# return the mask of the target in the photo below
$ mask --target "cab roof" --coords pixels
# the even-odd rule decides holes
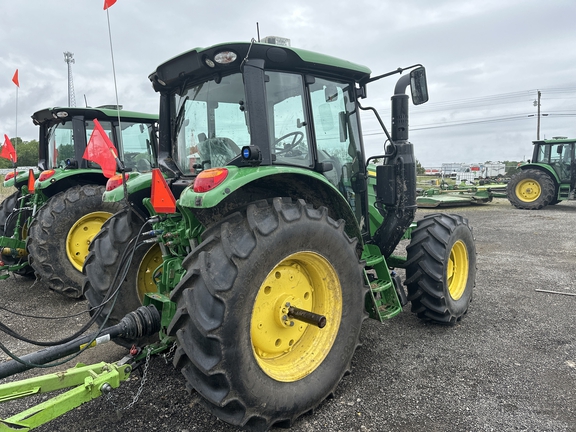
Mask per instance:
[[[113,120],[118,118],[118,110],[105,107],[54,107],[40,110],[36,112],[32,115],[33,122],[37,125],[48,122],[61,121],[65,119],[71,119],[72,117],[81,115],[87,118],[102,120]],[[149,122],[158,120],[158,114],[151,114],[132,111],[119,110],[121,120],[129,121],[128,120]],[[59,115],[57,113],[66,113]]]
[[[567,144],[576,142],[576,138],[568,139],[570,138],[563,137],[560,137],[556,138],[540,140],[537,140],[533,141],[534,146],[535,145],[540,144],[538,145],[555,144]]]
[[[181,83],[182,77],[191,81],[202,80],[239,71],[243,60],[247,58],[254,59],[264,59],[267,69],[290,71],[302,73],[318,74],[323,76],[363,82],[369,79],[372,70],[364,66],[334,57],[306,50],[283,46],[257,42],[230,42],[216,45],[206,48],[195,48],[179,55],[161,64],[149,77],[156,91],[163,91],[172,89]],[[214,60],[216,55],[226,51],[234,53],[236,57],[234,61],[226,64],[221,64]]]

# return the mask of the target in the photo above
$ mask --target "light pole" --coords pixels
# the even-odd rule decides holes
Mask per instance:
[[[66,62],[68,66],[68,107],[75,107],[76,105],[74,89],[72,73],[71,64],[75,63],[73,56],[74,54],[70,52],[64,52],[65,63]]]
[[[540,138],[540,115],[541,117],[540,110],[541,105],[540,103],[541,97],[541,93],[538,89],[537,94],[537,100],[534,101],[534,106],[537,106],[537,140],[541,139]]]

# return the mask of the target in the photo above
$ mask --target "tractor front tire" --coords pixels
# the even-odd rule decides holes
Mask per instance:
[[[457,215],[443,214],[430,214],[417,222],[417,226],[412,232],[411,241],[407,248],[406,277],[405,284],[408,290],[408,299],[412,305],[412,310],[419,318],[453,326],[467,311],[472,298],[476,272],[476,252],[473,234],[466,218]]]
[[[40,209],[30,225],[26,246],[29,253],[29,261],[35,272],[51,289],[59,293],[72,298],[82,298],[82,287],[83,281],[82,266],[87,255],[89,245],[94,236],[100,231],[102,224],[122,207],[121,203],[106,203],[102,201],[102,195],[105,189],[102,185],[78,185],[57,194],[50,198]]]
[[[170,296],[177,305],[177,311],[168,329],[168,334],[176,336],[178,345],[173,363],[181,370],[189,385],[200,394],[207,409],[222,420],[245,429],[263,431],[275,425],[289,426],[301,415],[316,408],[324,399],[331,395],[342,378],[350,369],[351,359],[358,345],[362,322],[365,318],[364,301],[367,290],[362,264],[355,251],[356,239],[351,239],[344,233],[344,222],[330,219],[326,208],[315,209],[301,200],[295,202],[288,198],[275,198],[270,201],[258,201],[216,223],[203,234],[203,241],[183,262],[186,274]],[[293,317],[290,306],[327,318],[325,326],[308,324]]]
[[[514,175],[507,185],[507,196],[511,204],[520,209],[537,210],[553,203],[556,199],[556,189],[553,179],[546,172],[535,169],[526,169]]]
[[[131,255],[132,250],[126,248],[135,246],[133,240],[141,230],[144,222],[128,209],[124,209],[114,215],[103,224],[100,231],[90,244],[89,253],[83,267],[84,278],[83,292],[90,306],[91,314],[105,299],[110,289],[114,290],[119,289],[115,299],[106,303],[96,320],[97,325],[101,325],[108,315],[106,327],[118,324],[126,314],[135,310],[142,305],[144,295],[148,292],[155,292],[154,272],[162,263],[162,254],[158,244],[149,244],[136,248],[131,260],[125,277],[116,279],[116,284],[112,287],[117,272],[124,259]],[[138,339],[115,338],[114,342],[122,346],[129,348],[133,345],[143,346],[157,341],[159,336],[154,335]]]

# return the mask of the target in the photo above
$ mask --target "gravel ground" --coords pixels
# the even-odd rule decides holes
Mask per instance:
[[[461,214],[468,218],[474,230],[478,255],[478,270],[474,299],[467,315],[455,328],[422,323],[405,307],[404,313],[382,324],[372,320],[366,321],[361,334],[362,346],[354,356],[352,373],[341,382],[334,397],[326,401],[313,413],[303,416],[292,428],[293,432],[339,431],[576,431],[576,297],[534,291],[543,289],[576,294],[576,202],[563,203],[537,211],[521,211],[510,206],[506,200],[496,199],[491,204],[447,209],[419,209],[417,218],[436,211]],[[125,409],[141,386],[142,378],[138,373],[113,393],[110,400],[97,399],[36,430],[43,431],[232,431],[236,430],[203,410],[197,394],[187,395],[183,376],[158,355],[150,360],[145,384],[138,401],[129,409]],[[86,303],[69,300],[51,292],[40,283],[16,277],[0,282],[3,307],[34,315],[68,315],[86,310]],[[82,325],[87,318],[83,315],[69,319],[47,322],[18,317],[0,309],[0,319],[26,335],[40,339],[56,339]],[[126,351],[112,343],[91,349],[80,358],[82,362],[113,361],[122,357]],[[29,405],[30,400],[5,403],[0,406],[0,418],[6,418]],[[1,334],[0,341],[21,355],[35,349]],[[25,377],[38,373],[30,370]]]

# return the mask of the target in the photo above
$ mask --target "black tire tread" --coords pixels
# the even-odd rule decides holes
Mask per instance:
[[[21,196],[21,190],[17,190],[2,202],[0,210],[0,236],[10,237],[14,235],[15,226],[17,221],[18,215],[16,211],[18,206],[18,200]],[[2,259],[5,265],[12,265],[21,264],[28,261],[28,257],[20,257],[16,258],[3,254]],[[35,278],[34,271],[30,265],[26,265],[19,270],[14,271],[15,274],[28,278]],[[31,210],[22,210],[21,217],[21,221],[24,222],[31,214]]]
[[[5,227],[8,217],[14,210],[16,206],[18,199],[20,195],[20,190],[16,190],[16,191],[3,200],[0,207],[0,236],[5,236]]]
[[[541,170],[535,169],[526,169],[513,175],[507,185],[506,191],[508,199],[512,205],[519,209],[532,210],[537,210],[556,202],[556,187],[554,181],[548,174]],[[526,179],[533,179],[539,183],[541,188],[541,194],[539,198],[532,202],[525,202],[518,198],[515,190],[519,182]]]
[[[466,218],[452,214],[429,214],[417,222],[417,227],[413,230],[410,243],[407,247],[406,278],[404,283],[408,289],[408,299],[411,303],[411,309],[419,318],[439,323],[452,325],[459,321],[467,311],[472,298],[472,291],[475,285],[476,265],[476,253],[472,231]],[[455,302],[448,298],[445,277],[445,266],[453,243],[458,238],[464,241],[468,249],[469,270],[467,287],[461,299]]]
[[[84,264],[83,270],[84,278],[82,290],[88,302],[90,309],[99,306],[107,295],[109,289],[113,282],[122,257],[131,240],[138,235],[143,223],[135,214],[129,215],[130,210],[125,208],[115,214],[104,223],[100,231],[94,238],[89,248],[89,253]],[[111,301],[105,305],[96,320],[97,325],[101,325],[110,311],[106,326],[108,327],[119,323],[126,314],[137,309],[141,304],[136,291],[136,275],[139,263],[151,246],[138,248],[135,253],[127,274],[121,285],[113,310],[110,313]],[[159,337],[156,335],[135,340],[115,337],[114,342],[128,348],[135,344],[140,346],[157,341]]]
[[[29,261],[38,277],[42,279],[52,290],[71,298],[82,298],[83,275],[72,265],[67,257],[65,244],[68,231],[77,220],[84,215],[96,211],[105,211],[114,214],[122,207],[121,203],[110,203],[102,202],[102,197],[105,187],[100,185],[77,185],[55,195],[48,200],[38,211],[29,228],[29,234],[26,245],[29,252]]]
[[[335,221],[329,218],[326,208],[314,209],[303,201],[293,202],[289,199],[275,198],[272,202],[260,201],[249,205],[245,211],[232,214],[210,228],[203,235],[204,241],[184,260],[183,267],[188,270],[179,285],[172,291],[171,299],[178,304],[177,312],[168,329],[169,334],[177,337],[178,345],[173,364],[182,370],[190,388],[195,389],[203,398],[204,405],[220,419],[249,430],[267,430],[273,425],[291,425],[295,419],[319,405],[325,398],[331,395],[344,375],[350,372],[351,357],[359,344],[359,333],[362,321],[367,317],[363,305],[367,289],[363,274],[363,263],[359,261],[355,251],[357,239],[351,239],[344,233],[344,221]],[[275,412],[249,403],[246,396],[233,387],[233,377],[239,375],[235,366],[225,363],[230,360],[229,351],[238,348],[221,342],[225,334],[224,323],[234,311],[234,297],[238,288],[232,289],[241,266],[253,266],[258,264],[250,261],[250,257],[260,242],[273,233],[277,237],[289,225],[294,223],[327,224],[348,243],[347,258],[352,254],[357,263],[361,309],[360,316],[354,317],[354,325],[358,325],[351,351],[345,354],[345,365],[339,376],[334,376],[329,389],[321,398],[304,407],[291,408],[283,412]],[[343,286],[344,291],[355,287]]]

